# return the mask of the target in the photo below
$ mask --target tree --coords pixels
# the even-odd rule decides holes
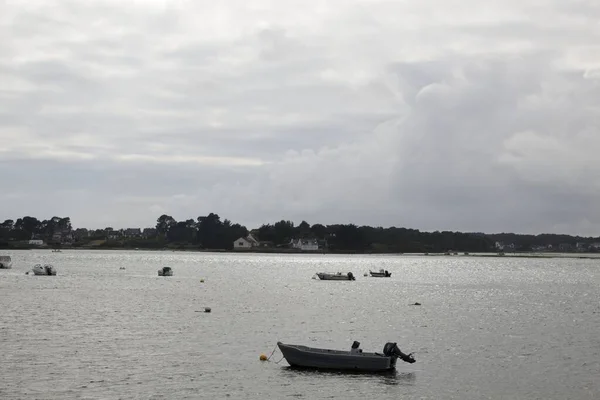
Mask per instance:
[[[324,225],[320,224],[313,224],[310,229],[312,234],[317,238],[320,239],[325,239],[328,234],[327,228]]]
[[[313,236],[311,230],[311,226],[306,221],[302,221],[296,228],[296,236],[300,237],[301,238],[307,238]]]
[[[282,220],[276,223],[275,223],[273,227],[275,232],[275,243],[280,244],[289,243],[294,236],[295,231],[294,226],[294,222]]]
[[[156,228],[158,233],[161,235],[166,236],[166,235],[170,228],[174,226],[177,222],[174,218],[168,215],[164,214],[163,213],[157,220]]]
[[[62,231],[66,231],[70,232],[72,229],[71,220],[70,222],[70,217],[64,217],[66,218],[61,218],[58,223],[58,228]]]
[[[215,249],[223,248],[222,237],[219,237],[222,233],[221,229],[223,225],[218,214],[211,213],[207,216],[201,216],[197,218],[198,223],[197,226],[197,235],[199,242],[204,248]]]
[[[14,228],[14,221],[11,219],[6,219],[0,226],[0,227],[4,229],[11,230]]]
[[[166,234],[168,241],[172,242],[185,243],[192,243],[196,235],[195,227],[190,225],[188,221],[181,221],[171,226]]]

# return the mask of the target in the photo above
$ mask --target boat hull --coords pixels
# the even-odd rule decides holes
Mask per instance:
[[[370,272],[371,277],[391,277],[391,273],[385,274],[386,273],[374,272]]]
[[[390,357],[375,353],[364,353],[352,354],[348,351],[310,348],[305,346],[295,345],[289,345],[278,342],[278,346],[288,363],[291,367],[346,371],[369,372],[381,372],[394,370],[396,365],[397,357],[391,356]]]
[[[329,280],[346,281],[350,281],[355,279],[352,275],[342,274],[336,274],[320,273],[315,274],[318,276],[320,280]]]

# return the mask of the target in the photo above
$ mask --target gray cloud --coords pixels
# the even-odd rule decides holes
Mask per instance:
[[[75,226],[150,226],[163,211],[182,220],[212,211],[250,226],[283,218],[326,223],[346,222],[427,229],[574,233],[599,235],[600,213],[595,206],[600,199],[600,174],[598,125],[600,97],[600,7],[593,1],[564,2],[490,1],[483,7],[473,0],[409,2],[355,1],[326,5],[314,2],[236,1],[221,5],[179,0],[132,2],[126,7],[113,0],[82,2],[56,0],[48,3],[0,4],[0,179],[5,188],[1,202],[0,217],[71,215]]]

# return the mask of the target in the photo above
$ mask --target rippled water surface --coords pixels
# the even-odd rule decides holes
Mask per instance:
[[[13,256],[13,270],[0,270],[0,399],[218,399],[222,398],[389,399],[600,399],[600,260],[390,256],[278,255],[127,251],[64,251],[60,254],[47,251],[0,252]],[[365,350],[381,351],[385,342],[395,341],[404,352],[415,352],[416,364],[398,363],[398,371],[390,375],[365,375],[291,371],[277,350],[269,362],[259,362],[259,354],[270,355],[277,341],[348,350],[353,340],[359,340]],[[311,280],[316,271],[352,271],[357,278],[355,282]],[[59,274],[54,277],[24,275],[35,263],[53,263]],[[392,278],[367,278],[362,273],[382,267],[392,272]],[[157,277],[158,268],[171,265],[174,277]],[[204,313],[204,307],[212,307],[212,313]]]

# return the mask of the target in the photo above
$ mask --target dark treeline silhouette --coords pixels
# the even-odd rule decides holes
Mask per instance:
[[[250,234],[260,241],[260,248],[282,249],[288,247],[292,239],[313,239],[318,241],[320,249],[325,251],[359,253],[377,253],[442,252],[450,251],[463,252],[483,252],[498,251],[498,243],[515,251],[529,251],[541,247],[568,250],[579,248],[577,244],[600,242],[600,238],[550,234],[528,235],[509,233],[492,234],[443,231],[425,232],[408,228],[359,226],[353,224],[311,225],[304,220],[297,226],[291,221],[282,220],[271,224],[265,224],[251,231],[245,227],[226,219],[222,220],[218,214],[211,213],[194,219],[179,221],[166,214],[161,215],[153,228],[116,230],[110,227],[93,230],[81,228],[73,230],[69,217],[53,217],[47,220],[41,220],[28,216],[14,220],[7,220],[0,224],[0,246],[9,248],[11,243],[39,240],[51,245],[87,246],[94,242],[97,247],[174,248],[180,247],[231,250],[235,241]]]
[[[55,232],[72,230],[70,218],[54,217],[48,220],[43,220],[41,221],[34,217],[26,216],[15,220],[9,219],[0,224],[0,239],[5,241],[10,240],[22,241],[29,240],[35,235],[49,239]]]

